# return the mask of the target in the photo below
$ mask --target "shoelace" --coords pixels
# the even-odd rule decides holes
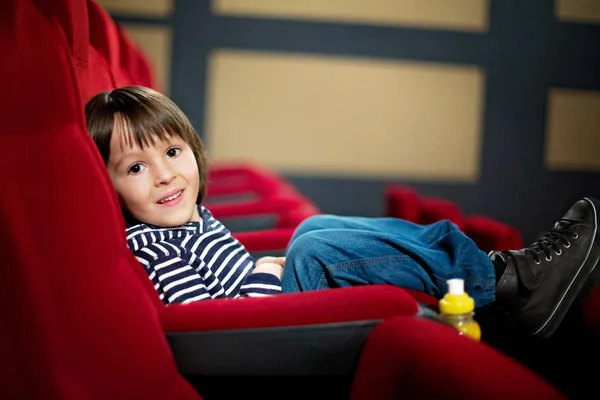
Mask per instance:
[[[544,234],[543,238],[535,242],[523,252],[531,254],[537,264],[541,263],[540,253],[544,253],[547,261],[552,260],[550,252],[554,250],[557,255],[562,254],[562,249],[557,245],[561,243],[568,248],[571,244],[568,240],[568,238],[576,239],[578,236],[571,228],[574,222],[567,220],[560,220],[554,227]],[[519,278],[519,284],[530,291],[537,288],[539,283],[533,272],[529,263],[523,261],[516,251],[512,250],[506,250],[502,251],[491,251],[488,256],[499,256],[506,265],[509,259],[513,259],[516,271]]]
[[[558,255],[562,254],[562,250],[559,246],[560,242],[566,247],[570,247],[569,237],[575,239],[579,236],[571,229],[574,222],[566,220],[560,220],[554,227],[544,234],[543,238],[535,242],[525,250],[531,254],[535,261],[538,265],[541,261],[540,253],[544,253],[546,260],[550,261],[552,258],[551,251],[554,250],[555,254]]]

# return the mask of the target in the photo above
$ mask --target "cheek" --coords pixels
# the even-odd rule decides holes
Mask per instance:
[[[199,177],[198,166],[195,159],[193,153],[189,152],[186,156],[184,163],[184,167],[186,179],[188,183],[198,185],[199,181]]]
[[[149,187],[146,183],[144,179],[128,179],[118,185],[117,190],[121,202],[130,212],[135,213],[136,211],[140,211],[148,206],[150,195]]]

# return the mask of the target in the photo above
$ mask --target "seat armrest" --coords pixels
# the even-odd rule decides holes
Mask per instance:
[[[221,299],[183,304],[175,304],[161,307],[157,310],[165,333],[244,329],[250,329],[321,324],[381,319],[397,315],[415,315],[418,311],[418,304],[411,295],[401,288],[389,285],[368,285],[297,293],[290,293],[260,298]]]
[[[208,376],[257,377],[349,376],[353,374],[364,345],[373,328],[383,320],[373,319],[371,320],[307,325],[261,328],[168,333],[166,336],[179,371],[186,377]]]
[[[385,285],[366,286],[287,294],[261,298],[224,299],[180,305],[164,306],[159,312],[161,321],[179,370],[186,376],[295,376],[348,375],[353,371],[365,341],[372,329],[386,317],[401,315],[415,315],[418,310],[417,302],[403,289]]]

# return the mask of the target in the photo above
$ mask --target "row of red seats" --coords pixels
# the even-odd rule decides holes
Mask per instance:
[[[82,105],[92,93],[128,84],[151,85],[144,59],[102,9],[90,0],[6,0],[0,3],[0,44],[6,61],[0,64],[3,92],[1,108],[0,170],[7,171],[2,183],[7,189],[0,198],[0,248],[4,284],[0,294],[0,399],[171,399],[230,398],[241,389],[248,397],[277,398],[292,389],[297,397],[320,395],[331,398],[376,399],[430,397],[479,398],[542,397],[548,399],[564,398],[561,393],[520,364],[485,345],[458,336],[455,329],[417,317],[419,304],[403,289],[390,286],[366,286],[248,299],[202,301],[184,305],[163,305],[141,265],[127,249],[121,208],[103,163],[86,131]],[[23,162],[24,151],[32,162]]]
[[[518,229],[510,225],[485,215],[464,215],[459,205],[447,199],[434,196],[426,196],[421,194],[414,188],[410,186],[397,184],[388,184],[385,189],[385,198],[386,212],[388,216],[405,219],[409,221],[421,224],[428,224],[443,220],[448,220],[452,222],[476,243],[480,249],[486,252],[493,250],[520,249],[524,246],[522,237]]]
[[[297,191],[295,187],[279,174],[263,166],[248,162],[249,163],[215,163],[209,167],[207,192],[204,203],[214,216],[224,223],[236,238],[253,254],[267,253],[271,255],[282,255],[297,226],[308,217],[322,213],[317,205],[311,200]]]

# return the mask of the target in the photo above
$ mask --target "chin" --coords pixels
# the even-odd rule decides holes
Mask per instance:
[[[169,219],[171,220],[163,221],[159,226],[171,228],[181,226],[190,221],[188,220],[190,219]]]
[[[160,227],[171,228],[180,226],[190,222],[193,214],[192,211],[186,209],[172,210],[163,210],[152,210],[155,211],[147,214],[153,214],[146,217],[148,218],[143,218],[143,216],[138,220]]]
[[[163,224],[163,226],[168,227],[175,227],[183,225],[189,222],[190,222],[190,214],[188,213],[178,213],[178,215],[171,216],[170,218],[166,218],[162,220]]]

